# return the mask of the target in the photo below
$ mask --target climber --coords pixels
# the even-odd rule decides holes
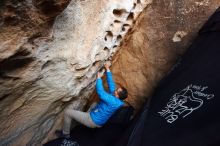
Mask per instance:
[[[105,63],[105,68],[106,74],[108,87],[109,89],[109,93],[104,90],[102,80],[101,78],[103,74],[102,72],[98,72],[97,76],[96,85],[96,91],[100,99],[100,100],[94,107],[90,107],[90,109],[86,112],[84,112],[68,108],[65,111],[64,118],[64,122],[62,131],[60,130],[56,130],[55,133],[58,137],[63,138],[70,138],[70,134],[71,120],[73,119],[82,124],[90,128],[99,128],[103,126],[114,113],[116,111],[121,107],[125,105],[126,104],[123,100],[127,98],[128,93],[126,89],[127,88],[122,87],[122,86],[116,89],[115,86],[110,69],[110,62]]]

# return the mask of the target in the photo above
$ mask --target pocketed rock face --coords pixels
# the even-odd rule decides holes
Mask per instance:
[[[124,39],[119,52],[113,60],[113,72],[116,82],[127,87],[129,94],[128,102],[132,104],[138,110],[146,98],[150,97],[159,80],[164,76],[176,61],[179,56],[186,50],[201,27],[213,12],[220,6],[220,0],[171,0],[167,1],[161,0],[154,0],[140,15],[131,31],[129,31]]]
[[[88,101],[94,89],[95,81],[97,72],[103,65],[107,59],[113,58],[113,73],[117,82],[126,86],[129,91],[129,97],[128,101],[138,109],[145,99],[152,91],[159,80],[173,64],[178,56],[183,53],[202,24],[216,8],[219,4],[218,0],[205,0],[201,1],[185,0],[180,1],[172,0],[166,2],[162,0],[153,1],[149,0],[72,0],[69,4],[68,0],[21,0],[17,1],[0,1],[1,10],[0,23],[0,124],[0,145],[39,145],[51,139],[55,138],[53,134],[54,130],[61,127],[63,110],[68,104],[72,103],[75,108],[83,110],[84,106]],[[66,6],[66,10],[62,11]]]
[[[134,21],[140,13],[151,1],[115,0],[95,0],[91,1],[87,0],[82,1],[74,0],[70,2],[66,0],[21,0],[17,1],[0,1],[1,10],[0,21],[0,88],[1,91],[0,96],[0,145],[39,145],[54,137],[53,133],[54,129],[60,128],[62,120],[62,111],[69,103],[73,103],[76,109],[83,109],[94,88],[97,71],[101,68],[105,61],[113,56],[116,52],[127,31],[133,26]],[[62,11],[66,6],[66,10]]]

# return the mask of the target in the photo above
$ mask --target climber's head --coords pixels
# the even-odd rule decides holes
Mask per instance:
[[[114,93],[114,95],[118,98],[122,100],[126,99],[128,95],[127,89],[122,86],[118,88],[117,88]]]

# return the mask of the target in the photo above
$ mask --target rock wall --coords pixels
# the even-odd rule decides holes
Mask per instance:
[[[60,124],[62,117],[62,111],[68,104],[73,103],[76,109],[82,109],[93,91],[97,72],[102,66],[106,60],[111,58],[116,52],[124,36],[139,14],[146,6],[149,2],[148,1],[108,0],[95,0],[91,1],[87,0],[82,1],[76,0],[71,1],[59,0],[34,0],[32,1],[24,0],[18,1],[1,1],[1,32],[0,39],[1,43],[0,50],[0,87],[1,91],[0,96],[0,122],[1,124],[0,145],[41,145],[43,141],[47,141],[48,137],[53,136],[53,128],[60,128]]]
[[[136,20],[134,27],[129,31],[125,37],[118,53],[114,56],[113,63],[113,72],[116,82],[123,85],[128,88],[129,94],[128,102],[130,103],[138,110],[147,97],[152,95],[153,90],[161,78],[165,76],[166,74],[176,61],[184,52],[188,47],[197,34],[198,31],[210,16],[220,5],[220,0],[197,0],[199,1],[191,0],[153,0],[151,4],[147,6],[147,7]]]
[[[68,0],[26,0],[12,1],[0,1],[0,91],[0,145],[42,145],[42,143],[54,138],[53,131],[61,127],[63,109],[70,104],[74,104],[75,108],[83,110],[94,90],[95,81],[97,72],[102,67],[106,60],[110,59],[113,63],[112,69],[116,82],[125,85],[129,91],[129,97],[128,101],[137,109],[152,92],[157,83],[160,79],[174,63],[178,56],[182,54],[189,44],[202,24],[220,4],[219,0],[200,0],[196,1],[190,0],[172,0],[168,1],[160,0],[95,0],[91,1],[87,0],[73,0],[69,2]]]

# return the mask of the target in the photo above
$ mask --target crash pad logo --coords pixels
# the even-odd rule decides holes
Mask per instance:
[[[64,139],[61,144],[61,146],[79,146],[79,144],[75,141],[70,140],[66,139]]]
[[[191,85],[193,84],[189,85],[185,88],[179,92],[174,94],[165,107],[161,112],[158,112],[160,115],[161,116],[165,118],[168,123],[172,123],[176,121],[176,120],[180,118],[184,118],[188,116],[194,111],[202,107],[204,103],[205,102],[206,102],[214,97],[214,94],[212,94],[208,93],[208,86],[202,87],[204,86]]]

